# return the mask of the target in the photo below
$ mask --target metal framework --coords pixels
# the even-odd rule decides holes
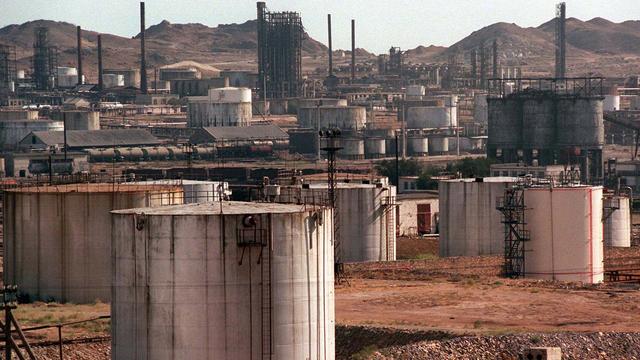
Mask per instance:
[[[339,146],[337,140],[341,137],[341,133],[338,129],[334,130],[320,131],[320,137],[325,138],[328,144],[320,149],[327,152],[327,157],[328,195],[329,205],[333,210],[333,223],[334,227],[333,231],[334,239],[334,274],[336,283],[340,283],[344,278],[344,265],[341,259],[341,251],[339,233],[340,228],[337,203],[337,195],[336,190],[337,182],[336,153],[343,148]]]
[[[603,96],[603,77],[573,77],[571,78],[493,78],[488,80],[489,97],[504,97],[510,94],[516,94],[525,91],[546,91],[556,95],[585,96]]]
[[[504,197],[497,198],[497,204],[496,208],[503,214],[503,222],[505,231],[504,254],[504,266],[503,271],[505,276],[512,278],[516,278],[523,277],[525,273],[525,242],[530,239],[529,231],[526,229],[524,195],[524,187],[520,184],[505,190]]]
[[[16,72],[16,51],[15,46],[8,45],[4,45],[0,44],[0,89],[9,89],[11,81],[15,80]]]
[[[34,40],[34,52],[32,60],[32,76],[37,90],[49,90],[53,88],[57,82],[56,79],[57,74],[56,70],[58,66],[58,52],[56,47],[50,45],[48,37],[48,28],[44,27],[39,27],[35,29]]]
[[[555,34],[556,47],[555,51],[555,78],[564,78],[566,74],[566,5],[563,1],[556,6],[556,19],[555,23],[556,27]]]
[[[257,2],[258,29],[257,27],[258,46],[259,84],[261,96],[265,98],[283,98],[300,96],[302,88],[302,43],[304,30],[299,12],[269,12],[264,2]]]

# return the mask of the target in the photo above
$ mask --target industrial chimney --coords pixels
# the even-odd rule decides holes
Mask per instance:
[[[566,4],[564,2],[557,4],[556,11],[556,45],[555,68],[555,78],[564,78],[566,75],[566,40],[565,36],[566,32]]]
[[[332,45],[331,24],[331,14],[327,14],[328,28],[328,41],[329,61],[329,76],[333,76],[333,62]]]
[[[140,62],[140,77],[141,83],[140,88],[142,93],[146,94],[148,89],[147,88],[147,74],[146,70],[145,47],[145,3],[140,1],[140,21],[141,29],[140,38],[141,44],[140,42],[141,47]]]
[[[77,84],[80,85],[83,83],[82,80],[83,76],[82,59],[82,55],[81,53],[82,49],[81,28],[80,26],[77,26],[77,73],[78,75]]]
[[[355,21],[353,18],[351,21],[351,77],[352,81],[354,81],[356,76],[355,75],[356,58],[355,57],[356,48],[355,41]]]
[[[101,34],[97,35],[97,41],[98,63],[98,88],[101,92],[103,89],[103,72],[102,51],[102,47]]]

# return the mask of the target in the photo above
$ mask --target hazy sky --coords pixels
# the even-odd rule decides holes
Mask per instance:
[[[391,45],[407,49],[422,45],[450,45],[478,29],[498,21],[512,22],[522,26],[536,26],[554,17],[556,0],[328,0],[324,1],[298,0],[266,0],[268,9],[276,11],[288,10],[300,12],[306,29],[317,40],[326,43],[326,14],[332,13],[334,48],[350,48],[350,20],[355,18],[357,30],[357,46],[379,53],[387,50]],[[132,0],[0,0],[0,27],[37,19],[50,19],[78,24],[87,29],[130,37],[139,31],[138,1]],[[238,23],[257,18],[255,0],[146,0],[147,27],[164,19],[174,23],[201,23],[211,26],[219,24]],[[587,20],[598,16],[617,22],[640,18],[640,0],[567,0],[567,16]]]

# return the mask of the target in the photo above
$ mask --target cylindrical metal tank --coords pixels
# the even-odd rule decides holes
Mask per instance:
[[[385,156],[386,152],[386,142],[384,138],[366,138],[364,143],[365,151],[365,158],[381,158]]]
[[[504,254],[504,227],[501,214],[496,208],[496,199],[504,195],[504,190],[514,182],[513,178],[492,177],[484,178],[480,182],[475,179],[462,179],[439,181],[439,206],[440,216],[439,229],[440,233],[439,244],[439,253],[441,257],[458,256],[472,256]]]
[[[445,136],[432,136],[428,138],[428,150],[431,155],[438,155],[445,154],[449,151],[449,147],[448,138]]]
[[[117,156],[120,161],[129,162],[137,162],[144,161],[145,155],[141,148],[114,148],[115,152]]]
[[[75,184],[71,185],[23,188],[4,191],[4,283],[18,285],[20,290],[34,300],[82,303],[88,303],[96,300],[109,301],[111,297],[111,279],[112,271],[110,210],[123,209],[182,202],[182,192],[180,187],[153,185],[99,184]]]
[[[347,106],[348,104],[347,99],[329,98],[299,98],[297,99],[290,99],[288,107],[289,113],[296,114],[299,108],[309,108],[319,106]]]
[[[241,126],[249,126],[252,116],[252,107],[251,102],[233,103],[224,102],[218,103],[211,102],[207,99],[205,100],[190,100],[188,104],[188,116],[187,120],[188,126],[192,128],[197,127]]]
[[[396,187],[387,185],[348,183],[338,183],[336,191],[336,201],[337,205],[336,222],[338,230],[339,254],[341,262],[395,261],[396,257],[396,238],[395,205]],[[281,186],[280,195],[276,198],[276,202],[302,203],[320,203],[328,201],[327,183],[314,183],[307,187],[295,186]]]
[[[558,100],[557,120],[558,136],[557,138],[559,146],[575,146],[587,148],[601,148],[604,144],[603,99],[597,97],[581,98],[563,98]]]
[[[163,147],[143,147],[142,149],[144,156],[145,161],[165,161],[170,159],[170,153],[168,149]]]
[[[451,127],[456,125],[452,122],[451,111],[450,113],[451,108],[430,106],[431,107],[410,107],[406,110],[407,124],[408,129],[439,128]]]
[[[424,96],[425,94],[425,87],[421,85],[410,85],[406,87],[406,95],[409,96],[415,97]]]
[[[60,121],[64,120],[65,124],[66,130],[100,130],[100,113],[97,111],[92,111],[75,110],[71,111],[56,112],[52,114],[52,119]]]
[[[488,122],[488,113],[487,94],[474,94],[474,122],[486,125]]]
[[[116,149],[110,148],[105,149],[89,149],[85,150],[89,153],[89,162],[114,162],[123,161],[120,157],[120,153],[115,150]]]
[[[579,187],[553,188],[526,188],[524,192],[525,218],[527,223],[526,227],[530,234],[530,240],[525,242],[525,277],[541,279],[593,283],[602,282],[604,277],[603,232],[602,214],[603,215],[602,187]]]
[[[322,106],[318,107],[298,108],[298,122],[301,127],[319,129],[332,128],[360,130],[365,128],[366,121],[366,108],[354,106]]]
[[[316,360],[335,359],[334,325],[334,296],[332,214],[329,208],[287,204],[226,202],[219,204],[194,204],[178,206],[117,211],[113,213],[113,243],[114,248],[113,299],[111,309],[112,327],[112,359],[261,359],[265,357],[284,360],[312,359]]]
[[[605,196],[604,201],[604,210],[606,219],[604,225],[604,238],[606,246],[615,247],[631,247],[631,219],[629,199],[628,197],[620,196]]]
[[[341,138],[340,141],[341,150],[337,152],[337,156],[341,158],[355,160],[359,160],[364,159],[365,153],[365,149],[364,140],[360,138]]]
[[[502,148],[517,149],[521,147],[522,139],[522,122],[514,120],[522,118],[521,108],[518,99],[514,98],[488,98],[488,132],[489,134],[487,146],[491,148]]]
[[[415,137],[408,137],[408,142],[411,156],[424,156],[428,155],[429,151],[429,142],[427,137],[423,136],[419,136]]]
[[[5,121],[0,121],[0,147],[5,150],[13,150],[17,148],[20,141],[32,132],[37,131],[60,131],[64,130],[62,121],[38,120],[7,120]],[[24,144],[24,147],[27,147],[31,144]]]
[[[550,98],[528,98],[523,101],[522,108],[522,119],[523,133],[522,137],[523,143],[523,147],[527,149],[547,149],[552,148],[555,141],[556,129],[554,101]],[[510,120],[513,121],[519,121],[518,117]]]
[[[615,111],[620,110],[620,96],[618,95],[604,95],[604,99],[603,108],[604,111]]]

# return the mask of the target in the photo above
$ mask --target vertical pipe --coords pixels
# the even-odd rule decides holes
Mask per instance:
[[[333,63],[332,48],[332,44],[331,23],[331,14],[327,14],[328,32],[328,42],[329,62],[329,71],[328,75],[331,76],[333,75]]]
[[[492,54],[492,59],[493,73],[492,77],[495,79],[498,78],[498,48],[497,39],[493,39]]]
[[[555,78],[564,78],[566,74],[566,40],[565,36],[566,18],[566,4],[564,2],[557,4],[556,13],[556,61]]]
[[[63,112],[63,127],[64,153],[64,159],[67,160],[67,127],[66,116],[66,112]]]
[[[259,83],[258,87],[261,89],[261,93],[264,104],[265,113],[266,111],[266,82],[264,54],[265,38],[265,33],[264,24],[265,20],[264,15],[266,4],[263,2],[257,2],[257,40],[258,44],[257,49]]]
[[[59,349],[59,356],[60,360],[64,359],[63,358],[63,347],[62,334],[62,330],[61,332],[62,326],[60,325],[58,325],[58,331]]]
[[[83,75],[82,58],[82,53],[81,55],[82,47],[82,41],[81,37],[82,31],[80,26],[77,26],[77,67],[78,77],[77,84],[80,85],[83,83],[82,80]]]
[[[355,73],[356,61],[355,54],[356,50],[355,39],[355,21],[353,18],[351,21],[351,51],[352,49],[351,58],[351,77],[352,83],[355,79]]]
[[[485,48],[483,43],[480,48],[480,87],[484,89],[486,85],[486,63]]]
[[[398,194],[399,192],[400,194],[401,190],[399,183],[399,136],[397,132],[396,131],[395,142],[395,180]]]
[[[102,44],[101,35],[97,35],[98,57],[98,87],[100,91],[102,91],[104,86],[103,81],[103,72],[102,51]]]
[[[140,44],[141,48],[140,57],[140,75],[141,83],[140,88],[142,93],[146,94],[148,89],[147,88],[147,75],[146,70],[145,47],[145,3],[140,1],[140,26],[141,30],[140,35]]]

